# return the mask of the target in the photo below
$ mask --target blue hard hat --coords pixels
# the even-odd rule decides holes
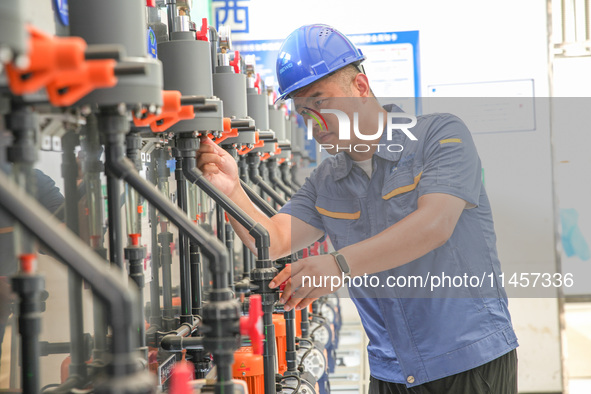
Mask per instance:
[[[276,64],[276,72],[279,84],[280,99],[284,99],[295,91],[317,81],[341,68],[353,63],[359,63],[366,58],[345,35],[330,26],[322,24],[314,24],[300,27],[287,37],[280,48]]]

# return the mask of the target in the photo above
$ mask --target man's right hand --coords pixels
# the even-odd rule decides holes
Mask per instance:
[[[216,187],[225,194],[230,197],[240,188],[238,169],[235,159],[227,152],[214,143],[209,137],[205,136],[201,138],[200,148],[197,152],[197,166],[203,173],[206,178]]]

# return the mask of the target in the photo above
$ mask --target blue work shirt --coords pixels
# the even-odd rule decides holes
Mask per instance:
[[[401,132],[394,132],[390,142],[385,131],[380,141],[383,146],[372,155],[373,171],[371,178],[343,151],[325,160],[312,173],[303,186],[281,210],[325,232],[336,250],[369,238],[387,229],[416,210],[419,196],[431,193],[443,193],[459,197],[467,202],[452,235],[444,245],[405,265],[369,276],[379,280],[379,286],[349,286],[349,293],[357,308],[369,341],[367,349],[371,375],[381,380],[414,386],[472,369],[499,357],[517,347],[518,343],[511,322],[505,291],[499,283],[500,263],[497,255],[491,208],[481,178],[481,164],[469,130],[459,118],[449,114],[418,116],[416,126],[409,130],[418,140],[414,142]],[[388,277],[405,278],[406,286],[389,286]],[[434,276],[450,278],[446,285],[432,287]],[[452,278],[463,280],[465,285],[453,286]],[[404,150],[393,148],[389,151],[386,146],[399,143]],[[386,106],[388,112],[400,112],[396,106]]]

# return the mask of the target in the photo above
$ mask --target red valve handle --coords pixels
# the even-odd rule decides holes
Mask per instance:
[[[235,51],[234,54],[234,58],[233,60],[229,62],[230,66],[233,66],[234,68],[235,73],[238,74],[240,73],[240,56],[239,51]]]
[[[286,280],[280,284],[279,289],[281,291],[283,291],[289,279]],[[291,266],[291,264],[286,264],[285,266],[286,268]]]
[[[193,106],[189,105],[181,106],[181,93],[178,91],[162,91],[163,103],[161,114],[151,114],[141,118],[133,117],[134,124],[138,127],[150,126],[153,132],[161,132],[166,130],[181,120],[193,119],[195,115]]]
[[[146,6],[149,7],[156,7],[156,1],[154,0],[146,0]]]
[[[250,295],[249,315],[248,316],[240,318],[240,331],[241,335],[248,335],[251,341],[254,354],[263,355],[263,344],[264,336],[259,327],[259,321],[263,315],[262,306],[262,300],[260,295]]]
[[[38,255],[31,253],[27,254],[21,254],[19,257],[20,263],[20,267],[21,271],[27,274],[35,273],[37,256]]]
[[[209,41],[209,30],[207,18],[203,18],[202,21],[202,25],[200,31],[196,32],[196,39],[200,41]]]
[[[190,383],[194,376],[194,369],[193,364],[189,363],[185,361],[180,361],[175,364],[172,371],[170,389],[170,394],[189,394],[193,393]]]
[[[260,86],[261,78],[259,73],[256,74],[255,84],[254,82],[254,87],[258,89],[257,90],[258,94],[261,94],[261,88]]]
[[[319,255],[319,248],[320,244],[319,242],[315,242],[311,247],[310,245],[310,254],[311,256],[315,256]]]

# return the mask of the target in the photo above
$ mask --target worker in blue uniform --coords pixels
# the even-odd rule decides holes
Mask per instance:
[[[270,287],[288,281],[281,297],[286,309],[306,307],[312,300],[346,284],[369,339],[370,393],[517,393],[517,340],[512,325],[505,292],[498,280],[501,273],[490,205],[481,180],[481,164],[471,134],[462,121],[451,114],[438,114],[415,117],[406,116],[394,105],[382,107],[372,92],[360,63],[366,58],[342,33],[327,25],[307,25],[296,30],[283,42],[277,61],[277,75],[282,99],[293,98],[296,111],[313,126],[312,133],[319,145],[334,156],[322,161],[278,214],[269,219],[255,208],[240,186],[236,164],[231,156],[205,138],[198,154],[198,166],[212,182],[269,231],[271,239],[271,256],[275,259],[301,249],[328,234],[335,253],[302,259],[279,273]],[[234,222],[234,227],[242,240],[254,250],[254,243],[247,231]],[[340,130],[339,114],[347,114],[351,130]]]

